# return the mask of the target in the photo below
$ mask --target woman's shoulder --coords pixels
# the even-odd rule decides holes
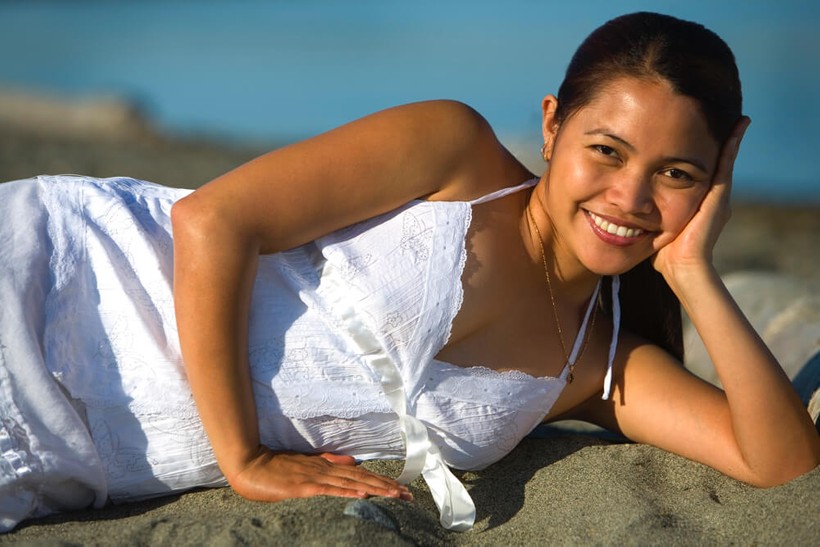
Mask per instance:
[[[470,105],[459,101],[443,99],[408,104],[397,108],[407,109],[409,115],[428,119],[434,124],[442,142],[446,142],[463,152],[463,161],[458,162],[448,183],[426,198],[431,201],[470,201],[500,189],[516,185],[535,176],[505,147],[485,117]]]
[[[382,111],[386,113],[392,111],[398,114],[409,116],[425,117],[441,125],[443,129],[453,129],[461,135],[490,128],[489,122],[472,106],[459,100],[447,99],[433,99],[397,105]]]

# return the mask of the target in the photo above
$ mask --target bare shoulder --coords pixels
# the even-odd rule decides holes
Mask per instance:
[[[463,156],[466,160],[460,171],[436,192],[429,194],[426,199],[446,201],[474,199],[494,190],[519,183],[534,176],[502,143],[487,120],[477,111],[465,103],[449,100],[437,100],[411,105],[423,110],[427,109],[438,121],[434,126],[443,131],[444,135],[440,135],[452,145],[466,152]]]
[[[466,136],[468,139],[476,132],[490,128],[489,123],[479,112],[469,105],[461,101],[446,99],[437,99],[404,104],[396,106],[374,113],[373,116],[397,116],[417,118],[424,123],[436,125],[441,131],[451,131],[448,137],[459,139]]]
[[[376,112],[361,119],[361,121],[370,123],[376,120],[410,126],[415,126],[425,135],[433,138],[439,144],[447,142],[458,148],[476,145],[483,139],[495,139],[493,131],[489,123],[479,112],[469,105],[460,101],[445,99],[438,99],[404,104]]]
[[[434,191],[423,197],[433,201],[467,200],[475,198],[497,189],[519,183],[533,176],[503,145],[486,118],[471,106],[460,101],[441,99],[406,104],[375,113],[372,118],[380,118],[379,122],[404,126],[415,136],[416,149],[413,154],[430,166],[442,160],[448,161],[448,175]],[[370,123],[367,117],[362,120]]]
[[[379,111],[319,135],[270,152],[210,182],[177,204],[178,219],[206,217],[221,225],[226,223],[260,241],[263,252],[273,252],[295,246],[340,228],[394,209],[414,199],[445,200],[465,200],[524,180],[526,171],[498,140],[488,122],[471,107],[457,101],[437,100],[407,104]]]

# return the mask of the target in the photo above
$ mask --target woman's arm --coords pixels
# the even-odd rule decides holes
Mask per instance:
[[[619,376],[612,402],[592,402],[588,409],[594,418],[611,427],[615,427],[634,440],[655,445],[709,465],[735,478],[760,486],[781,484],[816,467],[820,461],[820,443],[814,426],[784,372],[732,299],[712,265],[711,252],[718,234],[728,218],[729,196],[733,163],[748,120],[743,120],[724,148],[712,187],[697,213],[676,240],[659,252],[654,263],[677,295],[708,350],[724,389],[720,390],[693,376],[660,349],[629,339],[623,341]]]
[[[197,407],[223,473],[237,492],[252,499],[269,500],[323,494],[350,496],[380,495],[407,496],[408,492],[393,481],[354,467],[352,458],[328,455],[320,457],[272,453],[261,445],[248,365],[248,314],[258,255],[288,249],[355,222],[393,209],[412,199],[426,196],[442,199],[483,191],[482,185],[505,180],[512,159],[498,143],[484,120],[465,106],[450,102],[412,104],[378,113],[309,140],[267,154],[219,178],[175,204],[172,213],[175,258],[174,289],[177,321],[185,366]]]

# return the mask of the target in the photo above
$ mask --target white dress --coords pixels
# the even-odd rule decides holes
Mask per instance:
[[[194,487],[225,485],[197,415],[181,362],[171,293],[173,252],[169,214],[172,203],[189,192],[126,178],[101,179],[73,176],[42,177],[0,185],[0,529],[9,530],[24,518],[62,510],[155,496]],[[558,378],[535,378],[523,373],[456,366],[434,359],[447,340],[462,298],[461,273],[467,260],[465,242],[474,203],[414,201],[394,211],[357,224],[289,251],[261,258],[252,300],[249,353],[262,442],[275,449],[351,454],[358,459],[403,458],[430,483],[446,525],[460,530],[471,525],[470,514],[446,518],[444,513],[469,513],[471,501],[446,468],[480,469],[502,458],[543,419],[564,388],[566,371]],[[479,200],[495,199],[533,185],[530,181]]]

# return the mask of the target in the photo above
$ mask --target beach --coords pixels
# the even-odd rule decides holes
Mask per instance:
[[[379,498],[356,501],[329,497],[292,500],[272,504],[248,502],[227,489],[192,492],[176,496],[23,522],[14,532],[0,537],[0,543],[51,545],[112,545],[116,544],[187,545],[484,545],[577,544],[672,545],[715,544],[817,545],[820,538],[820,526],[818,522],[820,471],[816,470],[785,485],[762,490],[734,481],[711,469],[648,446],[611,443],[580,435],[551,439],[526,439],[505,459],[483,471],[461,474],[477,506],[476,527],[468,533],[447,532],[438,523],[438,516],[423,482],[419,478],[410,485],[416,500],[411,503]],[[395,477],[402,470],[399,461],[366,463],[367,468]]]
[[[546,432],[525,440],[508,457],[480,472],[457,473],[466,484],[477,506],[476,527],[467,533],[446,532],[438,523],[438,514],[421,478],[410,484],[416,500],[411,503],[379,498],[359,501],[331,498],[314,498],[269,504],[245,501],[228,489],[197,491],[147,501],[48,517],[22,523],[11,533],[0,536],[0,543],[50,545],[112,545],[117,544],[208,545],[415,545],[638,544],[820,544],[820,473],[817,469],[782,486],[762,490],[748,486],[701,465],[648,446],[611,441],[590,434]],[[0,180],[13,180],[42,174],[75,173],[101,177],[124,175],[173,186],[194,188],[277,144],[224,142],[213,137],[166,135],[133,113],[114,131],[108,123],[75,127],[0,123]],[[764,289],[771,279],[792,290],[797,304],[817,297],[820,280],[820,204],[791,204],[735,203],[732,218],[714,254],[721,275],[758,275]],[[820,320],[816,312],[799,323],[808,329],[798,342],[804,352],[820,346]],[[402,471],[400,461],[366,462],[367,468],[394,477]],[[778,342],[779,331],[770,333],[779,353],[791,351],[796,341]],[[531,152],[512,150],[534,167]],[[768,302],[769,309],[787,303]]]

